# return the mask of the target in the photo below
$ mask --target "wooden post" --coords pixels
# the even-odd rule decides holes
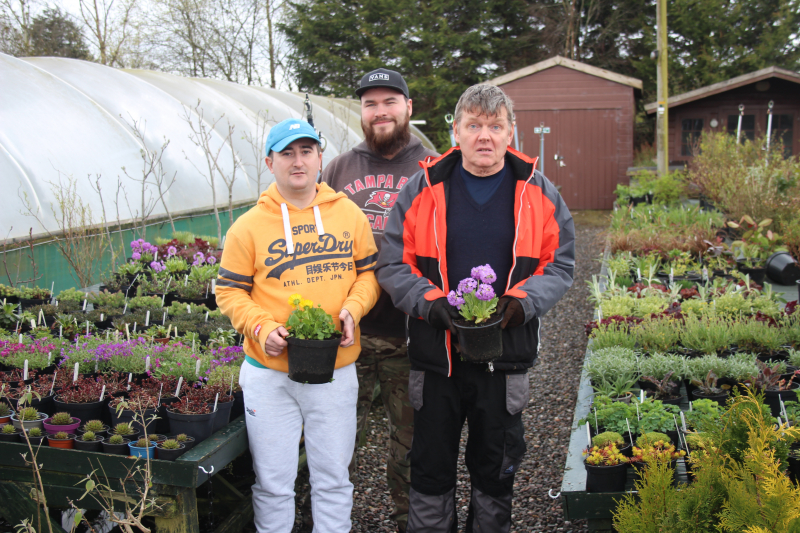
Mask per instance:
[[[175,509],[169,518],[156,516],[156,533],[197,533],[199,530],[196,493],[194,488],[189,488],[179,493],[176,497]]]
[[[668,63],[667,0],[657,0],[657,37],[658,49],[657,66],[657,99],[658,103],[657,114],[657,167],[659,176],[668,172],[669,150],[668,99],[668,74],[667,67]]]

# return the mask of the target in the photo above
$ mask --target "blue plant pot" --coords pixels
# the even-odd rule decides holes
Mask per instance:
[[[154,451],[156,447],[155,445],[148,447],[138,447],[132,444],[129,444],[130,451],[130,455],[134,457],[154,459],[155,455]]]

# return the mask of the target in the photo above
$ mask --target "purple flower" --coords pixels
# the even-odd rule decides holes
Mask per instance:
[[[478,284],[476,280],[471,278],[465,278],[459,282],[458,289],[457,289],[460,294],[463,295],[472,293],[477,288]]]
[[[217,259],[212,255],[207,258],[206,261],[208,264],[212,265],[216,263]]]
[[[168,251],[168,257],[172,256],[177,254],[177,250],[176,247],[172,246],[170,246],[167,251]]]
[[[460,308],[465,302],[461,295],[455,291],[450,291],[447,297],[448,302],[453,306]]]
[[[475,293],[475,297],[480,300],[484,301],[488,301],[495,297],[495,293],[491,285],[485,284],[481,284],[478,288]]]
[[[130,247],[133,249],[137,248],[138,246],[138,245],[137,241],[133,241],[130,243]]]
[[[141,254],[138,252],[134,252],[133,254],[132,252],[132,257],[134,260],[138,260],[141,258]]]
[[[486,284],[490,284],[497,280],[497,277],[494,271],[488,263],[486,265],[475,267],[471,270],[471,277]]]

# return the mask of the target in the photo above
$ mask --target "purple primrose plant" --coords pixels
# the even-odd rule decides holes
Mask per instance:
[[[458,308],[462,316],[465,320],[479,324],[485,321],[495,312],[498,300],[491,283],[497,280],[497,276],[489,264],[475,267],[471,270],[471,277],[461,280],[456,291],[450,291],[447,297],[450,304]]]

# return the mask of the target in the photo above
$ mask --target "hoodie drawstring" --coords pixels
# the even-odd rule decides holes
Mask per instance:
[[[288,209],[285,203],[281,203],[281,210],[283,222],[286,245],[286,250],[288,255],[294,255],[294,245],[292,237],[292,231],[289,216]],[[313,208],[317,232],[319,236],[325,234],[324,229],[319,208],[316,204]]]

